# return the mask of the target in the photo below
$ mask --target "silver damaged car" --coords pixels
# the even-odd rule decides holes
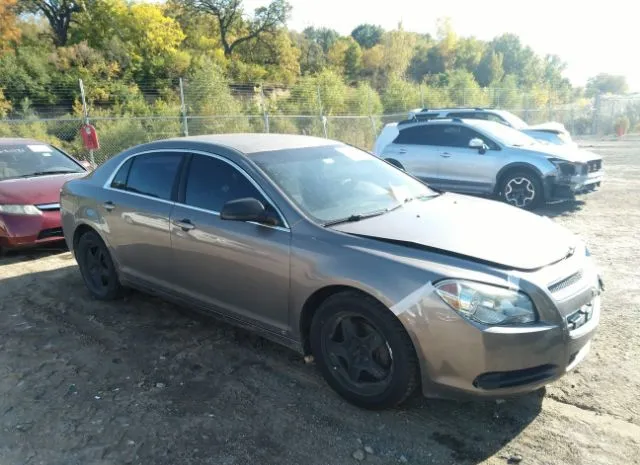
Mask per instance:
[[[550,220],[503,203],[450,193],[440,194],[398,168],[362,150],[332,140],[294,135],[236,134],[171,139],[134,147],[112,158],[85,177],[67,182],[61,192],[61,213],[65,238],[77,261],[87,289],[98,299],[116,299],[126,287],[136,288],[224,318],[314,358],[328,384],[348,401],[368,409],[396,406],[418,389],[426,396],[463,396],[502,397],[533,391],[561,377],[584,359],[599,321],[601,284],[598,270],[583,241]]]
[[[601,156],[570,145],[543,144],[523,133],[497,122],[474,119],[454,119],[422,121],[409,120],[385,125],[375,144],[374,153],[428,183],[432,188],[467,194],[494,195],[515,206],[527,209],[533,209],[548,201],[568,199],[579,193],[593,192],[601,186],[605,175]]]

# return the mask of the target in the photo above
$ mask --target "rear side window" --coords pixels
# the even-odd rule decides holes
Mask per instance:
[[[443,125],[424,125],[422,126],[416,126],[407,128],[401,130],[399,135],[394,142],[398,144],[417,145],[430,145],[435,146],[444,145],[443,132]]]
[[[114,178],[111,185],[112,188],[124,190],[165,200],[171,199],[176,178],[183,156],[177,153],[155,153],[140,155],[132,158],[123,165]]]
[[[126,189],[126,185],[133,158],[130,158],[124,163],[116,174],[112,181],[111,187],[117,189]]]

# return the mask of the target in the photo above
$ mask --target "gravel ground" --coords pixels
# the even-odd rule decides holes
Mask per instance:
[[[608,179],[602,190],[578,201],[550,206],[540,211],[584,236],[603,269],[606,286],[602,322],[591,354],[576,371],[541,392],[506,402],[456,402],[416,398],[400,409],[374,413],[349,406],[329,389],[313,366],[305,364],[298,355],[248,333],[135,292],[124,301],[104,304],[92,300],[85,289],[70,253],[41,251],[12,255],[0,262],[0,464],[28,464],[297,464],[402,463],[425,464],[621,464],[640,463],[640,332],[640,141],[594,142],[593,150],[604,155]]]

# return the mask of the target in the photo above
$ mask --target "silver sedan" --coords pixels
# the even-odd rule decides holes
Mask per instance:
[[[174,139],[137,146],[111,159],[83,178],[67,182],[61,192],[61,210],[64,234],[89,291],[98,299],[116,299],[126,287],[138,288],[195,308],[219,315],[314,358],[330,386],[349,401],[366,408],[382,408],[400,404],[419,387],[425,396],[505,396],[532,391],[558,378],[577,365],[587,353],[599,319],[601,280],[584,242],[551,221],[502,203],[454,194],[439,194],[399,169],[366,152],[335,141],[293,135],[237,134]]]

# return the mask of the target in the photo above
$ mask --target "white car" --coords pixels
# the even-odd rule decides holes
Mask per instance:
[[[506,110],[477,108],[445,108],[441,109],[416,109],[409,112],[409,120],[416,120],[420,121],[445,118],[477,119],[497,122],[523,132],[532,137],[540,142],[558,145],[569,145],[577,147],[569,132],[562,123],[554,122],[547,122],[535,125],[530,125],[516,115]]]

